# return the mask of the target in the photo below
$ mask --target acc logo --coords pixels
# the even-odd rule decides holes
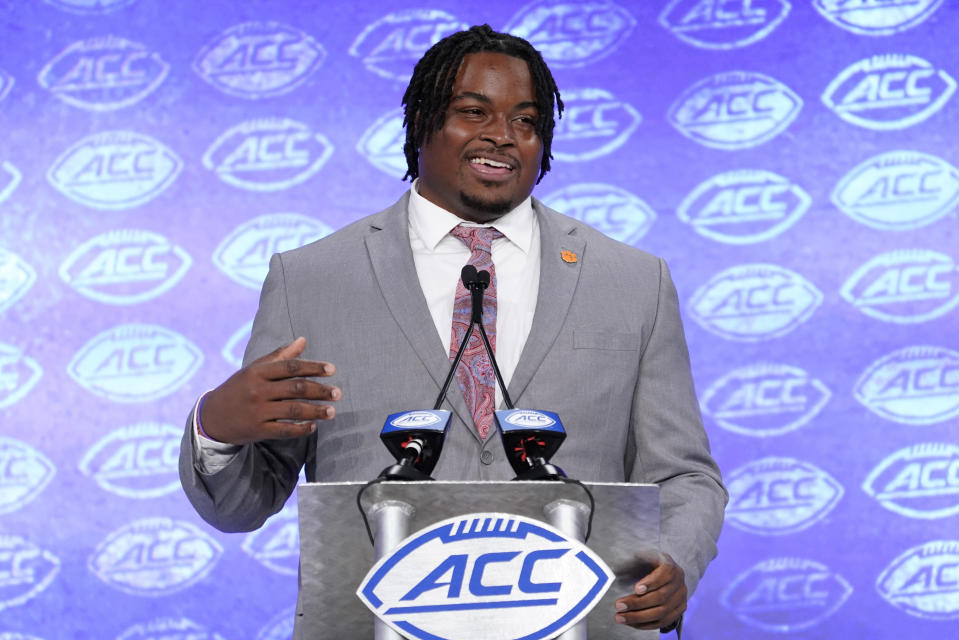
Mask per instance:
[[[175,491],[179,488],[178,467],[178,458],[182,429],[166,424],[145,422],[119,428],[104,436],[87,451],[79,465],[80,470],[104,489],[118,495],[131,498],[155,498]]]
[[[62,9],[75,13],[86,14],[96,14],[107,13],[121,8],[131,4],[137,0],[45,0],[50,4]]]
[[[47,173],[47,179],[55,188],[74,201],[96,209],[114,210],[131,208],[148,202],[172,184],[182,168],[182,162],[174,152],[153,138],[130,131],[109,131],[91,135],[79,141],[61,155]]]
[[[357,151],[366,158],[376,168],[393,177],[401,178],[407,172],[407,163],[403,148],[405,143],[405,131],[403,125],[404,116],[403,108],[392,110],[379,118],[366,130],[356,146]]]
[[[776,632],[792,632],[815,626],[836,612],[852,594],[853,588],[844,578],[821,563],[806,559],[783,557],[762,561],[740,575],[721,594],[721,603],[744,623],[759,629]]]
[[[777,364],[759,363],[733,370],[715,382],[706,390],[701,399],[702,412],[711,417],[724,429],[747,436],[764,437],[779,435],[795,430],[811,421],[821,410],[831,397],[830,391],[820,380],[813,378],[800,368]]]
[[[494,513],[478,513],[445,520],[413,534],[375,564],[362,582],[356,594],[376,615],[405,637],[424,640],[442,637],[451,640],[473,638],[480,627],[488,640],[554,638],[585,616],[599,600],[613,581],[613,574],[594,552],[545,524],[522,516]]]
[[[0,533],[0,611],[12,607],[24,604],[39,594],[50,585],[60,570],[60,560],[49,552],[41,549],[28,541],[18,536]]]
[[[295,28],[273,22],[246,22],[229,28],[204,47],[197,56],[193,64],[194,71],[218,90],[233,96],[249,99],[257,99],[285,94],[300,86],[320,65],[327,54],[322,46],[310,36]]]
[[[959,170],[940,158],[923,153],[907,151],[892,151],[875,156],[858,165],[843,177],[832,192],[831,199],[844,213],[855,220],[873,228],[883,230],[905,230],[925,226],[948,214],[959,202]]]
[[[903,448],[887,457],[872,470],[863,484],[864,491],[875,499],[885,508],[911,518],[930,519],[947,517],[959,513],[959,445],[943,443],[925,443]]]
[[[17,255],[0,247],[0,313],[11,307],[27,292],[36,280],[36,273],[34,269]]]
[[[798,114],[803,104],[803,100],[785,85],[763,74],[741,71],[731,71],[717,74],[704,79],[687,89],[670,108],[667,118],[683,135],[707,147],[728,150],[747,148],[766,142],[785,130]]]
[[[118,305],[131,305],[155,298],[167,291],[180,281],[192,264],[192,260],[185,250],[172,244],[161,235],[145,230],[119,229],[100,234],[75,249],[60,266],[59,275],[65,282],[86,297],[101,302]]]
[[[178,618],[167,618],[158,618],[148,622],[134,625],[126,629],[116,640],[225,640],[220,634],[209,631],[197,623],[184,617]]]
[[[580,67],[600,59],[612,53],[629,35],[636,23],[631,12],[609,0],[538,0],[523,8],[510,21],[504,30],[529,41],[555,67]]]
[[[634,244],[646,234],[656,218],[656,212],[639,197],[626,190],[608,184],[596,183],[579,183],[565,187],[544,199],[550,206],[598,230],[608,236],[627,244]]]
[[[728,244],[742,244],[760,242],[777,236],[794,224],[807,210],[812,200],[802,188],[785,178],[769,171],[759,170],[737,170],[719,174],[698,185],[681,203],[677,212],[680,220],[689,224],[700,235]]]
[[[126,593],[145,596],[162,596],[184,589],[206,576],[210,572],[223,551],[219,543],[190,523],[159,517],[136,520],[108,535],[88,559],[88,568],[102,581]]]
[[[0,514],[10,513],[22,507],[33,499],[49,484],[55,473],[55,468],[50,460],[39,451],[25,443],[8,437],[0,436]]]
[[[294,621],[296,618],[296,611],[294,606],[281,612],[269,620],[260,630],[256,637],[256,640],[287,640],[293,637]]]
[[[20,183],[22,176],[19,170],[11,162],[3,161],[0,165],[0,203],[8,199]]]
[[[836,505],[844,493],[843,487],[828,473],[811,464],[785,457],[766,457],[743,466],[731,473],[727,480],[730,501],[725,513],[731,524],[743,530],[763,535],[775,535],[788,534],[806,529],[825,517]]]
[[[959,416],[959,352],[943,348],[930,346],[912,346],[895,351],[873,362],[857,381],[854,391],[857,400],[879,416],[901,423],[921,425],[939,422]]]
[[[299,526],[296,506],[293,502],[267,521],[263,527],[247,535],[242,545],[244,551],[267,568],[280,574],[296,576],[299,570]]]
[[[935,69],[929,62],[912,55],[886,55],[872,57],[849,66],[830,83],[822,97],[824,104],[849,123],[876,130],[889,130],[900,129],[920,123],[939,111],[956,89],[956,81],[942,69]]]
[[[244,346],[249,340],[251,336],[253,322],[251,320],[243,325],[233,333],[221,351],[221,354],[226,361],[236,369],[241,369],[244,350]]]
[[[68,104],[93,111],[106,111],[134,105],[155,90],[167,76],[169,66],[158,53],[149,51],[141,44],[113,36],[109,36],[77,42],[69,46],[49,62],[37,76],[40,85]]]
[[[439,423],[443,420],[440,414],[430,411],[408,411],[399,415],[401,416],[389,422],[390,425],[401,428],[414,428],[423,427]]]
[[[822,293],[812,284],[797,273],[776,265],[756,263],[732,267],[715,275],[694,293],[689,306],[691,316],[705,329],[727,339],[752,342],[785,335],[807,320],[823,300]]]
[[[189,379],[203,362],[203,355],[198,348],[183,336],[161,326],[146,324],[131,323],[116,326],[95,336],[74,355],[67,368],[69,375],[79,384],[94,394],[116,402],[145,402],[169,395]]]
[[[415,64],[429,48],[441,39],[456,32],[466,29],[470,26],[445,11],[425,9],[409,9],[393,12],[370,24],[363,30],[350,47],[349,54],[360,59],[368,70],[386,78],[408,82]]]
[[[516,410],[508,412],[508,416],[505,420],[508,424],[522,428],[545,428],[556,424],[556,420],[547,415],[546,413],[534,410]]]
[[[27,356],[18,348],[8,344],[0,343],[0,409],[14,404],[27,394],[37,383],[42,375],[42,368],[34,359]]]
[[[842,287],[841,295],[867,315],[884,321],[902,324],[927,321],[941,316],[959,304],[959,268],[949,256],[930,250],[894,250],[875,257],[858,268]]]
[[[321,134],[313,131],[305,124],[289,119],[269,118],[247,121],[230,129],[219,136],[203,156],[203,164],[225,182],[234,186],[253,191],[273,191],[285,189],[303,182],[320,170],[333,152],[333,146],[328,139]]]
[[[14,78],[2,69],[0,69],[0,102],[7,96],[15,81]]]
[[[792,5],[786,0],[681,0],[671,0],[659,15],[659,23],[683,41],[694,46],[707,49],[730,49],[747,46],[766,37],[788,16]]]
[[[643,119],[638,111],[628,103],[617,100],[610,92],[600,89],[568,90],[568,98],[564,99],[566,107],[564,117],[558,120],[555,126],[553,155],[559,160],[576,162],[589,160],[609,154],[624,144]]]
[[[835,24],[851,32],[863,35],[876,36],[890,35],[911,28],[925,21],[941,4],[943,0],[814,0],[813,4],[822,15]]]
[[[959,540],[940,540],[926,543],[909,549],[892,561],[879,576],[876,583],[877,592],[891,604],[911,615],[922,618],[940,620],[959,618]]]
[[[260,216],[238,226],[220,243],[213,255],[213,260],[217,267],[237,283],[258,290],[267,274],[270,259],[273,254],[303,246],[329,234],[332,230],[328,225],[303,215],[292,213],[277,213]]]

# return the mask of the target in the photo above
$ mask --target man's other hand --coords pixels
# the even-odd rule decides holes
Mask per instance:
[[[614,605],[616,609],[615,621],[639,629],[663,629],[671,626],[685,611],[687,603],[687,591],[684,579],[684,571],[668,554],[660,553],[658,565],[647,575],[637,582],[634,587],[634,594],[618,599]]]

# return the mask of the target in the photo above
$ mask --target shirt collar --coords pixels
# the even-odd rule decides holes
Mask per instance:
[[[529,196],[515,208],[498,219],[492,225],[480,225],[465,221],[454,214],[431,202],[418,193],[418,179],[413,182],[410,191],[410,197],[408,206],[410,225],[429,250],[434,250],[441,240],[454,228],[461,223],[468,226],[493,226],[526,254],[530,251],[533,236],[535,216]]]

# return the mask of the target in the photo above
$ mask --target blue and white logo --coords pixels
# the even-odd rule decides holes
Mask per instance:
[[[948,443],[920,443],[898,450],[881,461],[869,474],[863,484],[863,490],[885,508],[910,518],[923,519],[945,518],[959,513],[959,445]]]
[[[506,416],[502,423],[523,429],[547,429],[557,424],[557,420],[548,412],[533,410],[523,409],[503,412]]]
[[[184,249],[171,243],[161,235],[150,231],[131,229],[117,229],[98,235],[79,246],[65,259],[58,272],[63,281],[88,298],[104,303],[118,305],[133,305],[155,298],[169,290],[181,280],[192,264],[192,259]]]
[[[959,540],[936,540],[908,549],[892,561],[877,578],[876,588],[880,596],[894,606],[912,616],[932,620],[949,620],[959,618],[959,587],[956,576],[959,565]]]
[[[733,170],[716,175],[697,186],[680,204],[677,212],[679,219],[688,224],[700,235],[728,244],[744,244],[761,242],[776,237],[797,222],[810,206],[811,198],[800,186],[781,176],[765,170]]]
[[[547,205],[592,227],[612,238],[631,245],[639,241],[648,231],[656,219],[656,212],[639,197],[628,191],[612,185],[600,183],[577,183],[563,188],[543,198]]]
[[[853,592],[853,588],[846,579],[820,562],[794,557],[770,558],[758,563],[735,578],[722,593],[720,600],[723,606],[744,623],[755,628],[772,632],[793,632],[814,627],[838,611]]]
[[[859,164],[843,177],[832,192],[831,198],[834,204],[852,219],[873,228],[883,230],[905,230],[918,228],[933,223],[954,210],[959,201],[959,170],[939,157],[912,151],[892,151],[877,155]]]
[[[288,640],[293,637],[294,621],[296,618],[296,611],[294,606],[279,613],[271,618],[260,630],[257,634],[256,640]]]
[[[137,0],[44,0],[48,3],[56,7],[73,13],[84,14],[105,14],[119,9],[134,3]]]
[[[48,172],[47,178],[51,185],[72,200],[96,209],[110,210],[129,209],[150,201],[170,186],[182,168],[182,161],[174,152],[158,141],[148,136],[129,131],[108,131],[90,135],[76,143],[60,155]]]
[[[94,394],[116,402],[131,403],[154,400],[170,394],[184,384],[196,371],[203,362],[203,353],[185,337],[169,329],[156,325],[132,323],[119,325],[99,334],[86,343],[71,359],[67,371],[76,382]]]
[[[536,0],[522,8],[509,22],[503,31],[528,40],[554,68],[579,67],[592,63],[609,55],[628,37],[637,22],[627,9],[609,0]]]
[[[843,119],[853,124],[875,130],[890,130],[901,129],[923,122],[942,108],[955,91],[957,82],[944,70],[935,68],[927,61],[912,55],[893,55],[872,56],[849,66],[829,84],[822,96],[823,103]]]
[[[54,465],[45,455],[25,442],[0,435],[0,514],[11,513],[21,508],[35,498],[49,484],[56,472]]]
[[[24,296],[34,283],[36,279],[36,271],[18,255],[0,247],[0,314],[12,307],[18,300]]]
[[[722,337],[732,340],[752,342],[778,337],[787,334],[807,320],[821,303],[823,295],[815,286],[797,273],[776,265],[757,263],[732,267],[715,275],[695,292],[688,306],[691,317],[705,329]]]
[[[439,637],[451,640],[475,638],[475,630],[481,627],[487,640],[544,639],[556,637],[585,616],[605,593],[615,577],[602,560],[590,549],[542,522],[515,515],[496,513],[476,513],[445,520],[413,534],[377,562],[362,582],[356,594],[376,615],[405,637],[420,640],[434,640]]]
[[[803,105],[802,99],[785,85],[770,77],[759,73],[743,71],[727,71],[705,78],[687,89],[669,108],[668,119],[683,135],[707,147],[726,150],[734,150],[752,147],[767,142],[786,129],[797,116]]]
[[[160,597],[185,589],[209,574],[222,554],[222,548],[217,541],[190,523],[162,517],[135,520],[108,535],[98,546],[87,562],[88,568],[103,582],[124,592],[140,596]]]
[[[213,263],[236,283],[259,290],[268,272],[269,262],[273,254],[297,248],[321,238],[332,232],[332,228],[317,220],[297,213],[275,213],[260,216],[239,225],[219,244],[213,255]]]
[[[282,118],[267,118],[243,122],[220,135],[203,156],[203,164],[225,182],[237,187],[253,191],[274,191],[286,189],[304,182],[319,171],[333,153],[333,145],[327,138],[300,121]]]
[[[242,544],[243,551],[269,569],[283,575],[297,576],[299,569],[299,532],[298,513],[295,501],[291,501],[281,511],[273,516],[260,528],[248,534]]]
[[[12,406],[26,395],[38,382],[44,371],[36,360],[24,354],[22,350],[12,345],[0,343],[0,408]]]
[[[11,75],[2,69],[0,69],[0,102],[7,96],[15,81]]]
[[[20,171],[11,163],[3,160],[0,164],[0,203],[6,201],[12,194],[20,183],[22,178]]]
[[[938,9],[943,0],[814,0],[813,5],[827,19],[846,30],[860,35],[875,36],[883,36],[902,32],[923,22]]]
[[[702,411],[724,429],[746,436],[765,437],[780,435],[800,428],[815,418],[830,399],[831,393],[824,383],[797,367],[779,364],[759,363],[735,369],[723,376],[707,388],[701,399]]]
[[[300,86],[320,65],[327,55],[322,45],[309,35],[293,27],[273,22],[252,21],[236,25],[226,30],[204,47],[197,56],[193,64],[194,71],[215,88],[230,95],[247,99],[258,99],[286,94]]]
[[[616,99],[614,95],[604,89],[570,89],[564,92],[565,111],[563,117],[555,123],[552,153],[555,158],[562,161],[577,162],[590,160],[610,154],[625,143],[642,121],[640,113],[629,103]]]
[[[396,418],[389,420],[388,424],[392,426],[404,429],[428,427],[432,425],[438,424],[444,421],[444,416],[449,412],[419,410],[400,413]]]
[[[747,464],[735,470],[724,479],[731,498],[726,510],[727,522],[740,529],[762,535],[781,535],[794,533],[808,528],[821,520],[831,512],[843,495],[844,489],[830,474],[810,463],[784,457],[766,457]]]
[[[883,321],[900,324],[923,322],[940,317],[956,307],[959,302],[959,267],[953,259],[944,254],[929,250],[897,249],[874,257],[858,268],[843,285],[840,292],[843,297],[865,314]]]
[[[404,151],[405,137],[405,130],[403,126],[404,114],[402,107],[386,113],[375,121],[363,134],[357,144],[356,149],[363,156],[376,168],[395,178],[402,178],[407,170],[407,162]]]
[[[225,360],[236,369],[242,368],[242,362],[245,346],[251,337],[253,321],[250,320],[235,331],[230,337],[222,349],[221,354]]]
[[[38,595],[48,587],[56,577],[60,568],[60,560],[53,554],[18,536],[0,533],[0,611],[24,604]]]
[[[408,83],[415,65],[429,48],[443,38],[456,32],[468,29],[469,25],[444,11],[429,9],[406,9],[393,12],[366,26],[349,48],[349,54],[360,59],[368,70],[382,77]]]
[[[747,46],[765,38],[790,14],[791,6],[788,0],[670,0],[659,16],[659,23],[683,41],[698,48],[725,50]]]
[[[150,622],[136,624],[123,631],[115,640],[226,640],[223,636],[218,633],[210,631],[201,625],[185,617],[174,618],[170,617],[162,617],[148,621]]]
[[[128,498],[154,498],[174,492],[179,489],[178,460],[182,429],[169,424],[144,422],[117,428],[101,438],[86,452],[79,464],[81,472],[92,479],[104,490]]]
[[[912,346],[895,351],[880,358],[871,364],[855,383],[854,394],[858,401],[877,415],[901,423],[918,425],[933,424],[959,416],[959,352],[935,346]]]
[[[114,36],[107,36],[74,42],[45,65],[38,75],[38,83],[66,104],[93,111],[108,111],[134,105],[151,93],[165,80],[170,67],[156,51],[150,51],[144,45]]]

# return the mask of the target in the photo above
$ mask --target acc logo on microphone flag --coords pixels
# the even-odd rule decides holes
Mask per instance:
[[[831,392],[821,381],[812,377],[801,368],[780,364],[759,363],[736,369],[723,376],[706,389],[701,399],[702,412],[726,430],[748,436],[765,437],[780,435],[797,429],[810,422],[821,410],[831,397]]]
[[[843,577],[820,562],[795,557],[783,557],[764,560],[741,574],[723,591],[720,600],[722,605],[748,626],[773,632],[792,632],[814,627],[838,611],[853,592],[853,588]]]
[[[22,350],[12,345],[0,343],[0,408],[11,406],[25,396],[37,383],[44,372],[38,362],[32,358],[24,354]]]
[[[945,518],[959,513],[959,445],[947,443],[921,443],[898,450],[879,463],[869,474],[863,484],[863,490],[885,508],[910,518],[925,519]]]
[[[242,548],[249,555],[267,568],[280,574],[294,576],[298,575],[299,567],[299,532],[298,513],[295,500],[291,502],[272,517],[260,528],[248,534],[243,541]]]
[[[185,617],[174,618],[170,617],[160,617],[145,623],[136,624],[128,628],[119,635],[115,640],[225,640],[223,636],[218,633],[210,631],[201,625]]]
[[[488,640],[539,639],[554,638],[584,617],[601,598],[615,576],[594,552],[544,523],[520,516],[496,513],[477,513],[444,520],[410,536],[374,565],[361,584],[356,594],[380,618],[405,637],[421,640],[474,638],[478,628]]]
[[[749,45],[766,37],[788,16],[791,6],[788,0],[768,0],[729,2],[725,0],[671,0],[659,15],[659,23],[683,41],[699,48],[726,50]]]
[[[137,0],[44,0],[49,4],[73,13],[86,14],[103,14],[114,11],[129,5]]]
[[[933,620],[945,620],[959,618],[959,589],[956,576],[959,569],[959,540],[936,540],[908,549],[892,561],[877,578],[876,585],[877,593],[892,605],[912,616]]]
[[[616,99],[610,92],[601,89],[575,89],[564,92],[565,113],[555,124],[553,156],[559,160],[575,162],[591,160],[611,153],[624,144],[641,122],[641,115],[631,104]]]
[[[158,52],[148,50],[144,45],[114,36],[106,36],[76,42],[69,46],[47,63],[38,76],[38,83],[58,98],[70,105],[93,111],[105,111],[117,109],[135,104],[154,91],[166,78],[170,66],[160,57]]]
[[[285,189],[304,182],[321,169],[333,152],[333,146],[327,138],[303,123],[279,117],[245,121],[221,134],[203,156],[203,164],[225,182],[237,187],[253,191],[275,191]]]
[[[11,163],[3,160],[0,164],[0,203],[6,201],[15,190],[21,181],[22,175],[20,171]]]
[[[403,108],[398,108],[390,111],[379,118],[364,132],[357,144],[356,149],[362,155],[376,168],[393,177],[402,178],[407,170],[407,163],[403,148],[405,143],[405,130],[403,126],[404,115]]]
[[[368,70],[388,79],[408,82],[414,65],[430,47],[443,38],[456,32],[468,29],[469,25],[444,11],[427,9],[408,9],[392,12],[365,27],[349,48],[349,54],[360,59]]]
[[[116,402],[129,403],[154,400],[168,395],[184,384],[196,371],[203,362],[203,354],[196,346],[183,336],[167,328],[149,324],[130,323],[120,325],[99,334],[86,343],[71,359],[67,371],[76,382],[94,394]]]
[[[668,119],[683,135],[707,147],[726,150],[733,150],[752,147],[768,141],[786,129],[797,116],[803,105],[802,99],[784,84],[766,75],[743,71],[727,71],[705,78],[687,89],[669,108]]]
[[[35,498],[49,484],[56,472],[54,465],[45,455],[25,442],[0,435],[0,515],[16,511]]]
[[[250,288],[259,290],[268,272],[270,259],[273,254],[300,247],[328,235],[333,230],[329,226],[315,219],[297,213],[277,213],[260,216],[239,225],[218,245],[213,255],[213,261],[220,270],[237,283]]]
[[[562,188],[543,199],[549,206],[593,227],[608,236],[627,244],[632,244],[643,238],[657,217],[655,211],[639,197],[628,191],[612,185],[600,183],[578,183]]]
[[[58,272],[63,281],[88,298],[104,303],[118,305],[132,305],[152,299],[167,291],[180,281],[192,264],[192,258],[181,247],[174,245],[161,235],[146,230],[118,229],[98,235],[75,249],[64,261]]]
[[[120,496],[131,498],[155,498],[175,491],[179,488],[178,459],[182,429],[169,424],[143,422],[116,429],[103,437],[86,452],[79,465],[81,472],[92,479],[103,489]]]
[[[450,415],[448,411],[434,410],[414,410],[391,415],[387,423],[389,426],[401,429],[422,428],[439,424],[447,420]]]
[[[827,19],[846,30],[860,35],[877,36],[891,35],[913,27],[925,21],[941,4],[943,0],[883,0],[879,2],[872,0],[814,0],[813,5]]]
[[[502,410],[496,412],[499,424],[502,425],[504,431],[509,431],[511,427],[522,429],[534,429],[555,431],[563,431],[562,427],[559,423],[557,414],[550,412],[536,410],[520,409],[515,409],[511,410]]]
[[[14,305],[30,288],[36,280],[36,271],[18,255],[0,247],[0,312],[5,311]]]
[[[677,212],[679,219],[688,224],[700,235],[728,244],[741,244],[761,242],[775,237],[793,225],[809,208],[812,199],[800,186],[779,175],[765,170],[735,170],[716,175],[697,186],[680,204]]]
[[[60,155],[46,175],[51,185],[73,201],[96,209],[111,210],[126,209],[142,205],[158,195],[172,184],[182,168],[182,161],[174,152],[153,138],[130,131],[109,131],[90,135],[76,143]]]
[[[753,342],[785,335],[807,320],[822,301],[822,293],[813,285],[797,273],[776,265],[757,263],[732,267],[715,275],[695,292],[689,303],[689,313],[703,328],[724,338],[740,341]]]
[[[906,424],[922,425],[940,422],[959,416],[959,352],[935,346],[911,346],[893,352],[876,360],[865,370],[856,383],[854,393],[857,400],[874,413],[884,418]]]
[[[922,322],[937,318],[952,310],[959,302],[959,269],[953,259],[944,254],[929,250],[900,249],[878,255],[859,267],[842,286],[840,294],[865,314],[883,321],[901,324]]]
[[[314,38],[295,28],[278,23],[252,21],[233,26],[208,43],[199,53],[193,63],[194,71],[215,88],[229,95],[247,99],[258,99],[285,94],[297,88],[320,66],[326,55],[324,48]]]
[[[60,560],[51,553],[18,536],[0,533],[0,611],[24,604],[44,591],[55,580],[60,568]]]
[[[856,166],[840,180],[831,195],[832,202],[849,217],[872,228],[883,230],[904,230],[918,228],[932,223],[954,210],[959,201],[959,170],[938,157],[913,151],[892,151],[877,155]]]

